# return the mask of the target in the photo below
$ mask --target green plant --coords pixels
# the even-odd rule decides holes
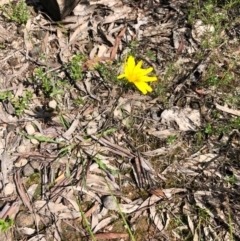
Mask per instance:
[[[168,136],[167,141],[168,146],[169,145],[173,145],[177,139],[177,136],[175,135],[170,135],[172,136]]]
[[[234,121],[230,121],[231,124],[233,128],[235,128],[239,130],[240,130],[240,117],[237,117]]]
[[[130,51],[129,55],[137,56],[135,55],[138,53],[138,49],[137,48],[139,44],[139,41],[135,40],[133,40],[132,42],[131,40],[130,47]]]
[[[202,208],[198,206],[196,207],[199,217],[203,220],[208,220],[210,218],[209,211],[206,209]]]
[[[65,142],[57,141],[56,141],[53,139],[48,137],[42,136],[25,135],[27,138],[31,140],[32,139],[34,139],[40,142],[52,143],[59,144],[65,146]]]
[[[70,69],[70,77],[75,80],[81,80],[83,76],[82,73],[82,62],[84,58],[84,56],[80,54],[76,54],[78,55],[75,55],[72,59],[70,63],[70,64],[66,67]]]
[[[32,99],[32,92],[31,92],[27,90],[25,91],[24,91],[22,96],[20,96],[17,98],[16,99],[11,91],[1,92],[0,95],[0,99],[1,101],[5,101],[8,100],[13,106],[15,110],[15,114],[17,115],[21,115],[24,111],[26,109],[27,109],[31,99]]]
[[[225,178],[226,182],[227,182],[232,185],[235,185],[237,180],[236,179],[235,175],[227,175]]]
[[[34,193],[33,198],[36,199],[40,197],[42,193],[42,190],[41,186],[42,182],[41,181],[41,176],[40,172],[35,172],[31,174],[26,182],[26,188],[29,188],[31,185],[36,184],[37,184],[37,187]]]
[[[39,88],[40,89],[42,90],[44,95],[48,97],[54,97],[64,93],[63,88],[66,84],[65,81],[59,80],[55,80],[56,77],[53,75],[46,73],[42,67],[37,67],[39,68],[35,69],[33,80],[35,82],[38,84]]]
[[[231,94],[233,95],[228,95],[226,98],[227,103],[231,105],[235,108],[238,108],[240,101],[240,95],[238,94],[235,95]]]
[[[1,6],[0,5],[0,10],[2,10],[7,18],[11,21],[21,24],[25,24],[29,18],[29,12],[26,4],[25,1],[21,0],[22,1],[16,2],[16,4],[11,3]]]
[[[233,87],[234,76],[229,69],[223,72],[217,67],[215,65],[211,64],[208,69],[206,76],[206,80],[205,82],[207,86],[214,86],[220,88],[226,89],[225,93],[226,92],[230,90],[231,91],[231,84]]]
[[[201,46],[202,44],[203,49],[215,48],[216,47],[220,45],[224,40],[224,38],[219,38],[219,37],[223,30],[227,29],[228,28],[230,23],[228,14],[228,10],[234,6],[237,1],[224,1],[223,5],[221,7],[221,11],[219,11],[220,9],[220,5],[218,0],[210,0],[204,1],[194,0],[192,4],[190,14],[189,12],[188,19],[189,23],[194,25],[195,20],[197,19],[202,21],[203,25],[209,29],[209,31],[206,31],[202,37]],[[233,3],[231,4],[227,4],[231,2]]]
[[[177,67],[176,65],[172,63],[168,63],[167,66],[166,71],[163,77],[160,78],[162,79],[158,79],[158,81],[156,83],[156,92],[157,96],[161,97],[162,100],[165,104],[167,100],[168,89],[169,83],[171,83],[175,77],[178,71],[177,72]]]
[[[11,218],[7,218],[6,220],[0,219],[0,228],[1,232],[5,232],[7,231],[13,226],[14,222]]]
[[[205,133],[208,134],[213,134],[215,131],[213,127],[210,123],[207,123],[207,124],[205,128]]]
[[[147,57],[153,61],[156,61],[156,57],[154,52],[150,50],[147,50],[145,54],[146,54]]]
[[[58,27],[62,30],[60,31],[66,35],[68,34],[68,29],[64,26],[65,25],[60,23],[60,22],[57,22]]]
[[[119,81],[117,81],[116,73],[112,65],[107,65],[107,63],[99,63],[95,65],[94,68],[99,72],[101,76],[104,80],[105,81],[110,82],[110,81],[115,83],[119,83]]]
[[[80,97],[78,97],[75,101],[74,99],[74,103],[78,105],[82,105],[84,102],[84,100]]]
[[[39,85],[40,85],[43,91],[47,96],[50,95],[50,94],[52,90],[52,85],[51,80],[52,79],[48,78],[47,74],[44,73],[43,67],[37,67],[39,68],[35,69],[34,74],[34,78],[33,76],[34,82],[35,82]]]
[[[198,130],[195,134],[196,144],[197,147],[195,148],[198,148],[203,145],[203,144],[205,137],[204,133],[203,132],[199,130],[199,132]]]
[[[70,124],[62,114],[60,114],[59,117],[60,121],[66,130],[67,129],[70,127]]]
[[[46,54],[42,53],[39,53],[39,59],[42,61],[46,61],[47,59],[47,58]]]
[[[13,98],[13,93],[10,91],[6,91],[4,92],[0,92],[0,99],[1,101],[10,100]]]
[[[23,110],[27,109],[31,99],[32,99],[33,95],[32,96],[32,92],[28,91],[25,91],[23,96],[18,97],[16,100],[13,100],[13,105],[15,109],[16,115],[20,115],[25,111]]]
[[[119,172],[115,170],[111,169],[108,167],[107,166],[107,165],[100,160],[100,159],[95,157],[93,160],[97,163],[100,169],[107,171],[114,175],[119,174]]]

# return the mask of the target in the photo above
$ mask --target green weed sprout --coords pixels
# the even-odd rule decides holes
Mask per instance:
[[[81,80],[82,78],[82,68],[81,63],[83,59],[83,55],[78,54],[76,55],[72,58],[71,64],[70,62],[69,66],[70,70],[70,75],[72,79],[77,80]]]
[[[11,218],[7,218],[6,220],[0,219],[0,228],[1,232],[5,232],[7,231],[13,226],[14,222]]]
[[[11,21],[21,24],[25,24],[29,18],[29,12],[26,4],[25,1],[22,0],[16,4],[10,3],[6,5],[0,7],[0,11],[1,9],[5,14],[6,17]],[[10,7],[10,11],[9,9]]]
[[[15,114],[19,116],[20,115],[24,112],[25,109],[27,109],[31,99],[32,99],[32,92],[26,90],[25,92],[24,90],[24,95],[17,98],[14,98],[14,96],[12,92],[10,91],[1,92],[0,95],[0,101],[4,101],[8,100],[11,103],[15,110]]]

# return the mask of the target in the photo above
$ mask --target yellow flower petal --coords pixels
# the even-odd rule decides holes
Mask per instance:
[[[135,67],[135,61],[133,56],[129,56],[129,57],[127,61],[127,65],[129,69],[133,70]]]
[[[141,75],[146,75],[152,72],[153,70],[153,68],[151,67],[147,69],[141,69],[140,72],[141,70]]]
[[[133,57],[134,56],[129,56],[129,57],[126,63],[125,62],[125,66],[124,70],[127,77],[129,75],[131,76],[133,71],[135,67],[135,61]]]
[[[122,75],[117,76],[117,79],[121,79],[126,77],[126,75],[124,74],[120,74]]]
[[[143,82],[136,82],[134,83],[137,88],[144,94],[147,94],[147,92],[152,92],[152,89],[147,83]]]
[[[137,65],[135,67],[134,71],[137,72],[141,71],[142,61],[139,61]]]
[[[153,76],[154,77],[148,76],[140,76],[139,78],[139,82],[152,82],[157,81],[157,77]]]

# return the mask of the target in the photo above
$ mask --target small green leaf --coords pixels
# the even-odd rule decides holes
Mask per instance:
[[[43,136],[38,136],[28,135],[24,135],[29,139],[34,139],[39,141],[40,142],[52,143],[59,144],[65,144],[65,143],[60,141],[56,141],[50,138]]]

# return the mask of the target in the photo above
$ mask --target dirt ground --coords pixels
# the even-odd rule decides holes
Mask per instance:
[[[41,1],[35,0],[24,1],[0,0],[0,211],[0,239],[8,241],[15,240],[43,241],[78,240],[195,241],[240,240],[240,76],[240,0],[234,0],[155,0],[121,0],[97,0],[80,1],[70,14],[58,22],[51,20],[51,11],[43,8]],[[136,66],[143,65],[141,71],[129,64],[129,55],[134,58]],[[148,93],[141,92],[138,81],[148,89]],[[144,78],[148,84],[141,82],[139,78]],[[126,78],[117,77],[124,73]]]

